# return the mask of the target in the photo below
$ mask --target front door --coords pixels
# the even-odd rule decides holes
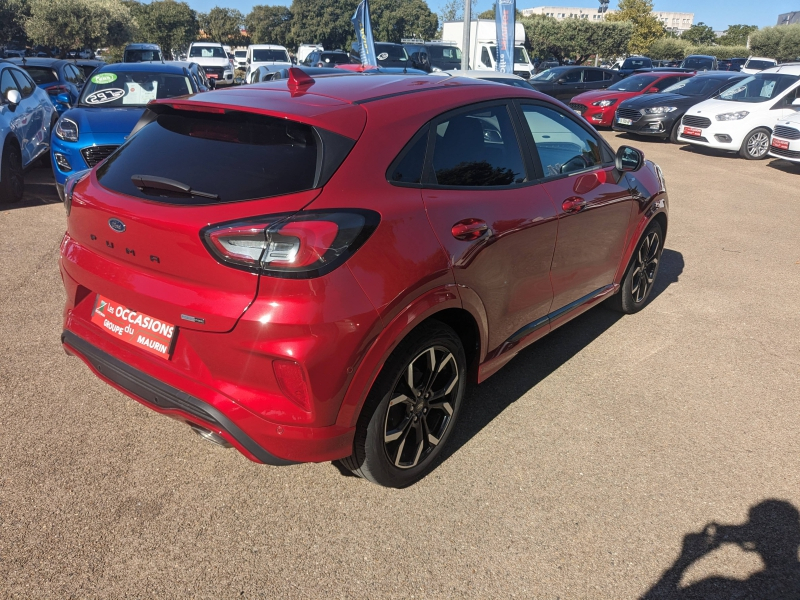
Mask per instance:
[[[423,177],[423,198],[430,221],[453,267],[456,281],[464,292],[477,294],[486,310],[489,336],[488,350],[492,351],[522,328],[547,315],[552,301],[549,271],[557,234],[557,211],[547,191],[534,181],[530,160],[521,151],[519,141],[521,132],[514,124],[509,104],[502,101],[472,107],[442,116],[432,123],[427,155],[431,158],[426,165]]]
[[[537,157],[544,176],[544,186],[558,210],[558,239],[553,257],[551,276],[554,296],[551,313],[556,311],[595,292],[612,283],[622,256],[635,200],[628,190],[625,180],[613,165],[613,155],[602,144],[596,135],[566,112],[543,104],[525,101],[520,104],[524,122],[528,125]]]

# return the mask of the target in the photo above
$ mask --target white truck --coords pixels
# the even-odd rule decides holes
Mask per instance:
[[[451,42],[455,42],[461,51],[468,55],[469,68],[473,70],[495,70],[497,58],[497,37],[495,20],[471,20],[470,27],[470,47],[467,53],[463,47],[463,21],[448,21],[443,24],[442,39]],[[524,27],[521,23],[515,22],[514,73],[528,80],[534,74],[534,67],[526,50],[523,46],[525,39]]]

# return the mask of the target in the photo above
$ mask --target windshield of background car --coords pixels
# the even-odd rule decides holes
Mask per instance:
[[[408,61],[408,55],[404,47],[387,44],[375,44],[375,49],[377,60],[383,60]]]
[[[799,81],[800,77],[790,75],[774,73],[759,73],[738,82],[721,93],[718,98],[722,100],[739,102],[758,103],[774,99],[791,86]]]
[[[638,92],[657,80],[659,77],[648,75],[634,75],[617,82],[606,89],[615,91]]]
[[[689,68],[699,70],[709,70],[713,69],[713,63],[712,59],[708,58],[693,58],[691,57],[684,60],[682,64],[682,68]]]
[[[320,62],[327,64],[348,64],[350,61],[348,55],[343,53],[322,53],[320,56]]]
[[[627,58],[623,63],[621,69],[632,69],[647,68],[651,67],[651,61],[648,59],[641,59]]]
[[[179,194],[168,197],[169,192],[146,193],[134,185],[131,178],[134,174],[167,178],[190,186],[193,190],[218,195],[220,203],[268,197],[308,190],[313,187],[319,158],[317,138],[311,126],[280,118],[235,111],[223,115],[217,114],[173,110],[157,116],[155,120],[138,131],[97,171],[97,178],[103,187],[124,194],[152,201],[176,204],[192,204],[209,203],[206,199]],[[234,176],[220,176],[226,173]]]
[[[702,96],[711,93],[719,87],[721,83],[720,79],[713,77],[707,77],[697,76],[691,78],[685,79],[663,90],[662,93],[672,93],[687,96]]]
[[[125,51],[124,62],[135,62],[162,61],[161,53],[157,50],[146,50],[134,49]]]
[[[228,59],[227,54],[222,47],[210,46],[192,46],[189,56],[193,58],[221,58]]]
[[[290,62],[287,54],[284,50],[278,49],[254,49],[252,52],[252,62]]]
[[[430,60],[438,62],[455,62],[460,63],[462,59],[462,54],[459,48],[452,46],[437,46],[433,45],[426,48]]]
[[[142,107],[152,100],[187,95],[193,93],[188,76],[176,74],[141,72],[122,72],[116,73],[107,71],[93,75],[84,86],[79,103],[80,107]]]
[[[533,80],[544,81],[553,81],[557,79],[563,75],[566,69],[560,68],[552,68],[547,70],[543,71],[536,75],[532,78]]]
[[[246,57],[246,51],[244,50],[238,50],[234,52],[234,55],[237,59],[238,58],[242,59]]]
[[[528,63],[530,62],[526,51],[523,47],[514,47],[514,63]],[[498,60],[497,51],[497,46],[491,46],[492,55],[495,62]]]
[[[751,69],[755,69],[762,70],[776,66],[776,65],[773,61],[761,60],[749,60],[745,63],[744,68]]]
[[[37,85],[44,85],[60,81],[57,74],[52,68],[47,67],[23,66],[23,69],[27,72]]]

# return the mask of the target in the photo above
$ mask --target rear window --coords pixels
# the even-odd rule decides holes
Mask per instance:
[[[139,62],[161,61],[162,59],[160,51],[158,50],[130,49],[125,51],[123,61],[132,63]]]
[[[52,68],[31,66],[24,66],[25,71],[27,72],[37,85],[44,85],[57,82],[59,81],[57,74]]]
[[[189,56],[193,58],[228,58],[227,54],[221,46],[193,46],[190,50]]]
[[[762,70],[774,67],[777,64],[773,61],[763,60],[749,60],[745,63],[744,68]]]
[[[84,107],[131,107],[144,106],[151,100],[187,95],[193,92],[189,78],[184,75],[153,72],[135,72],[125,71],[117,72],[105,71],[92,76],[83,88],[79,104]]]
[[[350,63],[348,54],[340,53],[322,53],[320,62],[328,64],[346,64]]]
[[[234,111],[224,114],[176,110],[164,105],[159,105],[145,113],[143,119],[150,122],[137,131],[96,173],[102,186],[110,190],[151,201],[187,205],[240,201],[298,192],[323,185],[338,167],[354,144],[352,140],[320,129],[285,119]],[[187,186],[199,195],[144,186],[142,190],[131,179],[135,175],[139,184],[150,178],[165,178],[182,186]],[[323,157],[323,141],[326,151]]]
[[[278,49],[254,49],[252,52],[252,58],[253,62],[289,62],[288,56],[284,50]]]

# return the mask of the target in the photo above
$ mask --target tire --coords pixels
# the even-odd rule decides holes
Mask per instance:
[[[652,221],[639,241],[623,278],[620,290],[606,302],[609,307],[625,314],[633,314],[639,311],[648,304],[658,272],[664,241],[663,230],[658,222]]]
[[[22,199],[24,191],[24,178],[21,155],[19,148],[13,141],[7,141],[3,150],[0,160],[0,203],[11,203],[18,202]]]
[[[749,160],[760,160],[768,157],[769,143],[771,133],[769,129],[765,128],[757,128],[747,134],[740,149],[740,156]]]
[[[382,486],[400,488],[413,484],[429,472],[453,430],[459,416],[466,385],[466,361],[463,347],[457,334],[448,325],[432,320],[411,333],[394,351],[386,362],[368,395],[357,424],[352,455],[340,461],[343,466],[357,475]]]
[[[682,143],[678,138],[681,123],[681,119],[678,119],[672,128],[669,137],[669,142],[674,143]]]

